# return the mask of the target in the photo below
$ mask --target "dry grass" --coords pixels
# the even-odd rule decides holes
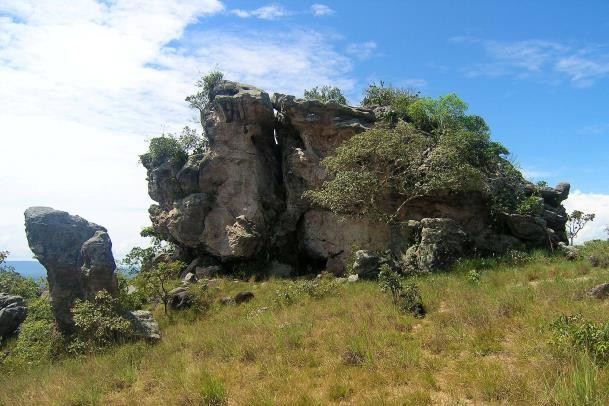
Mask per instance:
[[[255,292],[255,300],[240,306],[214,307],[207,315],[173,314],[173,320],[161,319],[164,336],[159,345],[129,344],[93,357],[66,360],[25,373],[4,377],[0,381],[0,405],[189,405],[196,404],[266,405],[364,404],[368,405],[483,404],[599,405],[609,403],[609,369],[593,365],[582,355],[575,354],[569,359],[557,358],[547,344],[549,323],[561,314],[580,313],[590,320],[605,321],[608,317],[609,303],[584,298],[583,292],[592,285],[609,281],[609,271],[590,268],[584,263],[569,263],[556,259],[541,258],[532,263],[518,267],[501,266],[482,273],[480,283],[469,282],[465,272],[418,278],[423,300],[428,310],[427,318],[420,320],[400,313],[372,281],[340,285],[323,298],[300,297],[292,304],[279,306],[273,299],[288,284],[283,281],[269,281],[261,283],[222,281],[219,287],[223,295],[246,289]]]

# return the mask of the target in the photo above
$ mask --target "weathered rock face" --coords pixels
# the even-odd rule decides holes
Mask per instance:
[[[148,169],[149,195],[160,204],[150,208],[150,215],[156,231],[186,250],[189,261],[198,256],[212,256],[227,267],[242,261],[270,262],[274,260],[292,266],[298,271],[326,268],[337,274],[344,272],[346,262],[355,250],[390,250],[396,258],[403,255],[412,268],[421,271],[448,269],[455,258],[462,255],[500,253],[513,249],[544,247],[566,240],[565,229],[566,213],[561,203],[569,194],[569,184],[559,184],[556,188],[540,187],[524,182],[521,191],[526,196],[536,196],[543,201],[543,212],[535,215],[505,214],[499,218],[491,218],[489,196],[476,194],[432,196],[411,202],[402,212],[399,224],[390,225],[360,218],[340,219],[331,213],[311,206],[303,196],[304,191],[321,186],[329,177],[320,161],[332,154],[341,143],[358,133],[377,126],[381,111],[299,99],[276,93],[271,100],[267,93],[250,86],[224,81],[213,90],[211,103],[201,118],[210,141],[210,152],[204,156],[192,156],[182,168],[172,167],[168,162]]]
[[[23,298],[19,296],[0,293],[0,340],[14,333],[25,319],[27,315],[27,307]]]
[[[153,317],[151,312],[142,310],[126,312],[125,317],[131,323],[135,337],[152,342],[156,342],[160,340],[161,334],[157,321]]]
[[[75,299],[93,299],[97,292],[104,289],[115,295],[117,288],[117,280],[114,272],[116,267],[111,249],[112,245],[106,229],[77,216],[73,216],[65,212],[46,207],[30,207],[25,212],[25,226],[29,245],[39,261],[46,268],[51,300],[55,316],[60,327],[65,330],[70,330],[73,325],[70,309]]]

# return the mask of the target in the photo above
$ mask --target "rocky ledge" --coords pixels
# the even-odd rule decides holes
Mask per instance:
[[[411,269],[424,272],[448,269],[457,256],[479,254],[499,254],[511,249],[550,248],[566,240],[565,230],[566,212],[560,203],[568,197],[569,185],[564,183],[554,188],[539,186],[523,181],[519,188],[524,195],[537,196],[543,204],[543,210],[534,215],[491,213],[489,196],[452,194],[441,196],[431,196],[414,201],[406,208],[400,221],[392,225],[360,218],[342,219],[327,211],[312,206],[303,197],[304,191],[321,186],[329,178],[321,163],[322,159],[332,154],[343,141],[358,133],[379,125],[381,121],[374,110],[301,99],[281,94],[270,95],[255,87],[222,80],[213,90],[211,100],[201,119],[211,147],[207,154],[190,156],[186,163],[177,165],[168,160],[156,165],[147,164],[149,196],[158,203],[149,210],[154,229],[164,238],[176,244],[183,259],[207,266],[218,265],[229,271],[245,263],[266,264],[271,272],[275,268],[300,272],[328,269],[338,274],[343,273],[354,248],[375,251],[388,250]]]

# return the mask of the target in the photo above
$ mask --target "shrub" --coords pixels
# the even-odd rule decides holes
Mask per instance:
[[[338,283],[335,279],[325,278],[321,278],[311,281],[304,281],[300,283],[298,287],[300,291],[307,295],[311,298],[315,299],[319,299],[331,296],[337,296],[339,293],[339,287]]]
[[[164,307],[164,313],[168,315],[168,305],[170,298],[169,293],[175,285],[175,280],[179,275],[180,271],[187,265],[180,261],[174,261],[172,262],[160,262],[150,269],[139,273],[136,279],[136,283],[138,287],[145,294],[151,298],[156,299],[162,302]]]
[[[544,206],[543,199],[536,195],[532,195],[520,201],[516,209],[516,213],[523,215],[536,215],[540,214],[543,210]]]
[[[573,350],[578,351],[583,351],[597,363],[603,365],[609,361],[609,322],[602,324],[597,324],[583,319],[581,315],[572,315],[568,316],[562,315],[550,324],[551,334],[549,341],[550,346],[556,350],[559,354],[566,355],[570,354]]]
[[[399,120],[411,121],[408,113],[408,109],[411,104],[418,99],[419,93],[405,89],[392,87],[393,86],[385,86],[382,80],[378,85],[374,83],[369,84],[362,101],[362,106],[370,108],[379,106],[381,107],[390,107],[384,118],[389,124],[394,124]]]
[[[76,328],[76,332],[73,341],[70,345],[70,352],[77,354],[98,352],[123,340],[131,337],[132,329],[130,322],[121,316],[122,310],[119,305],[119,300],[114,298],[106,291],[102,290],[96,294],[95,298],[91,301],[77,300],[74,305],[72,311],[74,321]]]
[[[23,297],[25,299],[30,299],[38,297],[40,293],[40,285],[32,278],[24,277],[15,271],[13,267],[6,265],[5,260],[8,256],[8,252],[0,251],[0,292]]]
[[[145,294],[138,289],[131,293],[129,293],[129,287],[136,281],[126,278],[122,273],[118,272],[117,274],[118,284],[118,302],[119,308],[126,310],[138,310],[142,308],[145,303],[147,303],[148,299]]]
[[[480,282],[481,278],[481,274],[478,270],[474,269],[471,269],[467,274],[466,279],[470,282],[476,284],[477,284]]]
[[[308,100],[318,100],[325,103],[329,102],[333,102],[344,105],[347,104],[347,101],[341,90],[337,87],[333,87],[328,85],[323,85],[325,86],[317,87],[317,86],[309,90],[304,90],[304,98]]]
[[[215,70],[202,77],[195,83],[198,90],[195,94],[189,96],[185,99],[191,108],[196,109],[202,112],[207,106],[211,98],[211,93],[216,85],[223,79],[224,75],[222,72]]]
[[[39,365],[50,362],[62,353],[64,346],[63,338],[55,322],[50,302],[44,298],[37,298],[28,302],[28,315],[26,319],[20,327],[20,332],[15,344],[11,349],[10,354],[2,363],[7,366],[7,370],[15,370]]]
[[[381,291],[391,294],[394,304],[402,311],[406,313],[412,313],[417,317],[422,317],[425,312],[422,303],[422,299],[418,285],[414,282],[404,282],[402,276],[390,268],[387,264],[383,264],[379,272],[378,281]]]
[[[581,249],[581,255],[588,258],[593,267],[609,268],[609,241],[595,240],[586,242]]]

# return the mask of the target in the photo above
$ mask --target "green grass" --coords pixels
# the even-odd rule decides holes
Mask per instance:
[[[609,405],[609,367],[593,363],[583,351],[559,355],[548,343],[551,336],[550,324],[560,315],[581,314],[584,319],[597,323],[609,321],[609,301],[592,300],[583,295],[587,288],[609,280],[609,270],[594,268],[585,263],[538,256],[532,261],[517,265],[497,263],[491,265],[461,264],[458,272],[416,278],[428,313],[423,320],[402,313],[374,282],[361,282],[324,287],[323,294],[311,294],[310,287],[293,294],[293,300],[277,301],[278,292],[293,288],[293,284],[279,280],[260,282],[219,281],[217,296],[250,290],[257,296],[251,302],[238,306],[213,306],[206,314],[173,313],[166,319],[161,310],[156,313],[163,331],[163,340],[155,346],[139,343],[127,344],[93,356],[65,359],[52,364],[3,376],[0,382],[0,405],[262,405],[371,404],[375,405],[482,404]],[[473,283],[468,273],[478,265],[479,279]]]

